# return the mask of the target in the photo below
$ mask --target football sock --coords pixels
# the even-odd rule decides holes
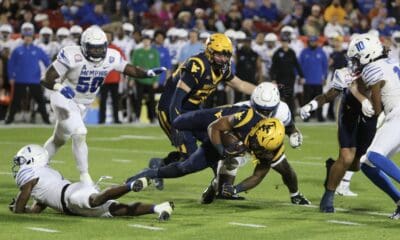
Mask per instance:
[[[397,203],[400,199],[400,193],[396,188],[389,178],[379,169],[375,167],[371,167],[366,164],[362,164],[361,167],[362,172],[379,188],[382,190],[391,197],[393,201]]]
[[[367,155],[368,160],[385,173],[399,183],[400,183],[400,170],[396,164],[395,164],[389,159],[381,154],[377,153],[378,152],[369,151]]]
[[[49,156],[49,160],[51,160],[57,151],[60,147],[57,147],[55,143],[54,142],[54,138],[52,135],[46,142],[43,147],[47,150]]]
[[[340,183],[341,186],[345,188],[348,188],[350,184],[351,179],[354,173],[353,171],[346,171],[346,172],[341,182]]]
[[[85,135],[73,135],[72,138],[72,149],[73,153],[77,166],[78,169],[81,174],[84,173],[88,173],[88,147],[85,139],[86,139]]]

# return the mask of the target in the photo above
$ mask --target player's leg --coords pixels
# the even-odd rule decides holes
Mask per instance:
[[[324,194],[321,200],[320,205],[320,211],[325,212],[334,212],[334,197],[336,189],[339,184],[343,178],[347,170],[353,162],[356,151],[356,148],[352,147],[353,148],[340,148],[338,160],[334,162],[329,170],[329,173],[327,177],[327,181]]]
[[[291,201],[293,204],[304,205],[309,205],[310,201],[307,199],[299,192],[298,187],[298,182],[296,173],[287,160],[287,159],[284,153],[277,161],[272,162],[271,167],[280,174],[284,183],[287,187],[290,193]]]
[[[375,166],[381,170],[396,181],[400,183],[400,168],[389,158],[398,151],[400,140],[400,134],[399,121],[400,117],[395,114],[391,117],[389,113],[386,117],[385,121],[381,127],[377,131],[374,139],[371,145],[368,150],[367,155],[367,159]]]
[[[137,203],[126,204],[118,203],[114,203],[109,206],[109,210],[112,215],[115,216],[136,216],[155,213],[158,214],[158,219],[162,221],[167,220],[169,219],[171,215],[174,208],[174,206],[173,202],[164,202],[160,204],[155,205],[153,204],[146,204],[139,202],[135,202]]]
[[[29,90],[30,90],[33,97],[37,103],[38,105],[38,109],[42,117],[44,123],[49,124],[50,124],[49,117],[49,116],[46,109],[46,105],[42,88],[40,85],[29,85]]]

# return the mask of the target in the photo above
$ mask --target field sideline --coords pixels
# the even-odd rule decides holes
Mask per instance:
[[[244,201],[217,201],[210,205],[199,205],[200,195],[211,179],[213,173],[208,170],[181,178],[166,180],[165,191],[158,191],[152,186],[140,193],[130,193],[119,200],[123,202],[141,201],[148,203],[156,203],[174,200],[176,208],[169,222],[158,222],[155,214],[132,218],[124,218],[102,219],[65,216],[50,209],[39,215],[16,215],[8,211],[8,204],[18,191],[11,174],[12,158],[19,148],[30,143],[43,144],[52,133],[52,127],[15,125],[10,127],[0,127],[0,239],[133,239],[278,239],[339,239],[343,240],[382,239],[398,239],[400,222],[391,220],[387,217],[395,208],[394,203],[382,193],[361,173],[355,173],[352,183],[352,190],[360,195],[356,197],[336,197],[337,214],[323,214],[318,212],[318,204],[323,192],[323,182],[325,174],[324,162],[330,156],[337,158],[336,124],[315,124],[298,124],[304,135],[304,143],[300,150],[291,149],[287,142],[287,156],[298,175],[301,192],[313,203],[310,207],[295,206],[291,205],[287,189],[276,172],[271,171],[258,187],[243,195],[248,199]],[[120,183],[146,166],[150,157],[163,156],[172,149],[159,127],[145,126],[126,126],[88,127],[88,139],[91,176],[96,179],[104,175],[112,176],[111,180],[105,180],[101,185],[102,189],[113,183]],[[69,143],[58,152],[52,163],[53,168],[61,171],[66,178],[75,181],[79,178]],[[251,174],[253,167],[250,163],[239,171],[237,180],[241,180]],[[397,164],[400,158],[395,157]]]

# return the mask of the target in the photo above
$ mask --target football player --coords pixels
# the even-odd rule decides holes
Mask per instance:
[[[174,73],[171,78],[166,81],[165,89],[161,96],[158,106],[158,118],[161,127],[168,137],[173,145],[177,147],[179,152],[183,154],[183,159],[194,153],[197,148],[196,139],[201,139],[205,136],[198,136],[188,131],[180,132],[171,127],[172,123],[179,115],[183,113],[200,109],[205,100],[216,90],[218,84],[225,81],[228,85],[239,91],[250,95],[255,87],[253,84],[244,81],[235,76],[231,71],[230,61],[233,51],[233,47],[231,41],[226,35],[219,33],[211,34],[206,43],[206,47],[205,51],[186,60]],[[158,166],[170,163],[177,160],[181,155],[171,153]]]
[[[50,101],[56,117],[56,123],[54,133],[47,141],[44,146],[48,152],[51,159],[60,147],[65,144],[68,139],[72,137],[72,146],[73,152],[80,174],[80,181],[91,184],[92,180],[88,171],[88,150],[86,142],[86,138],[87,130],[83,120],[89,106],[95,99],[101,85],[104,79],[110,71],[115,70],[132,77],[153,77],[165,71],[164,67],[145,70],[127,63],[122,57],[119,52],[113,49],[107,49],[108,45],[106,35],[99,26],[91,26],[82,33],[80,46],[69,46],[62,49],[55,60],[46,72],[45,77],[41,82],[44,87],[53,91],[50,96]]]
[[[353,63],[354,71],[361,72],[361,77],[366,86],[371,90],[371,101],[376,117],[383,111],[386,117],[381,127],[377,129],[375,136],[365,155],[362,157],[363,165],[371,174],[367,175],[377,186],[388,194],[393,199],[397,206],[396,210],[391,216],[392,219],[400,219],[400,193],[393,185],[387,176],[392,178],[399,183],[400,181],[400,169],[390,158],[400,150],[399,146],[400,140],[400,130],[399,126],[400,118],[400,71],[399,62],[388,57],[387,51],[383,46],[379,38],[370,34],[361,34],[350,42],[347,54]]]
[[[87,185],[80,182],[72,183],[68,180],[63,178],[61,173],[51,168],[48,164],[49,157],[47,152],[42,146],[31,144],[20,149],[14,158],[13,165],[14,178],[20,190],[16,198],[10,203],[9,208],[13,213],[30,213],[34,214],[41,213],[47,206],[59,212],[71,215],[75,215],[91,217],[99,217],[134,216],[146,214],[157,213],[160,220],[168,220],[172,212],[174,207],[172,202],[166,202],[156,205],[137,202],[128,204],[120,203],[114,200],[122,196],[131,191],[138,192],[147,186],[147,179],[140,179],[128,185],[113,186],[101,192],[99,192],[94,185]],[[35,200],[31,206],[26,206],[31,196]]]

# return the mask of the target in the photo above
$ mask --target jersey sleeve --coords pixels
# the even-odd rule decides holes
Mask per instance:
[[[201,78],[203,75],[205,71],[205,67],[204,63],[201,59],[196,57],[192,57],[187,60],[182,67],[182,73],[188,74],[192,76],[190,78],[188,77],[181,79],[186,84],[190,87],[193,88],[194,85],[199,83]]]
[[[33,168],[29,167],[30,168],[25,168],[18,171],[16,178],[16,182],[18,186],[18,187],[22,187],[24,185],[28,182],[38,177]]]
[[[53,62],[53,66],[59,75],[62,76],[71,68],[72,68],[73,63],[71,57],[70,57],[66,48],[62,48],[64,49],[61,49],[57,56],[55,61]]]
[[[245,125],[252,119],[254,115],[254,110],[253,112],[252,108],[248,108],[247,110],[241,111],[237,113],[234,114],[233,120],[232,124],[234,128],[239,128]]]
[[[121,54],[116,50],[112,49],[108,49],[108,51],[112,51],[112,52],[106,61],[108,61],[108,63],[114,64],[114,69],[119,72],[123,72],[125,68],[128,63]]]
[[[332,81],[330,83],[330,87],[338,90],[341,91],[351,85],[353,78],[351,75],[350,69],[348,68],[342,68],[340,69],[336,69],[333,75]]]
[[[288,126],[292,121],[292,116],[289,108],[287,104],[286,103],[281,101],[278,106],[278,108],[276,114],[272,117],[274,117],[280,120],[284,125],[284,126]]]
[[[379,65],[371,63],[365,66],[362,72],[362,76],[363,80],[367,86],[371,86],[382,80],[383,76],[383,72],[381,67]]]

